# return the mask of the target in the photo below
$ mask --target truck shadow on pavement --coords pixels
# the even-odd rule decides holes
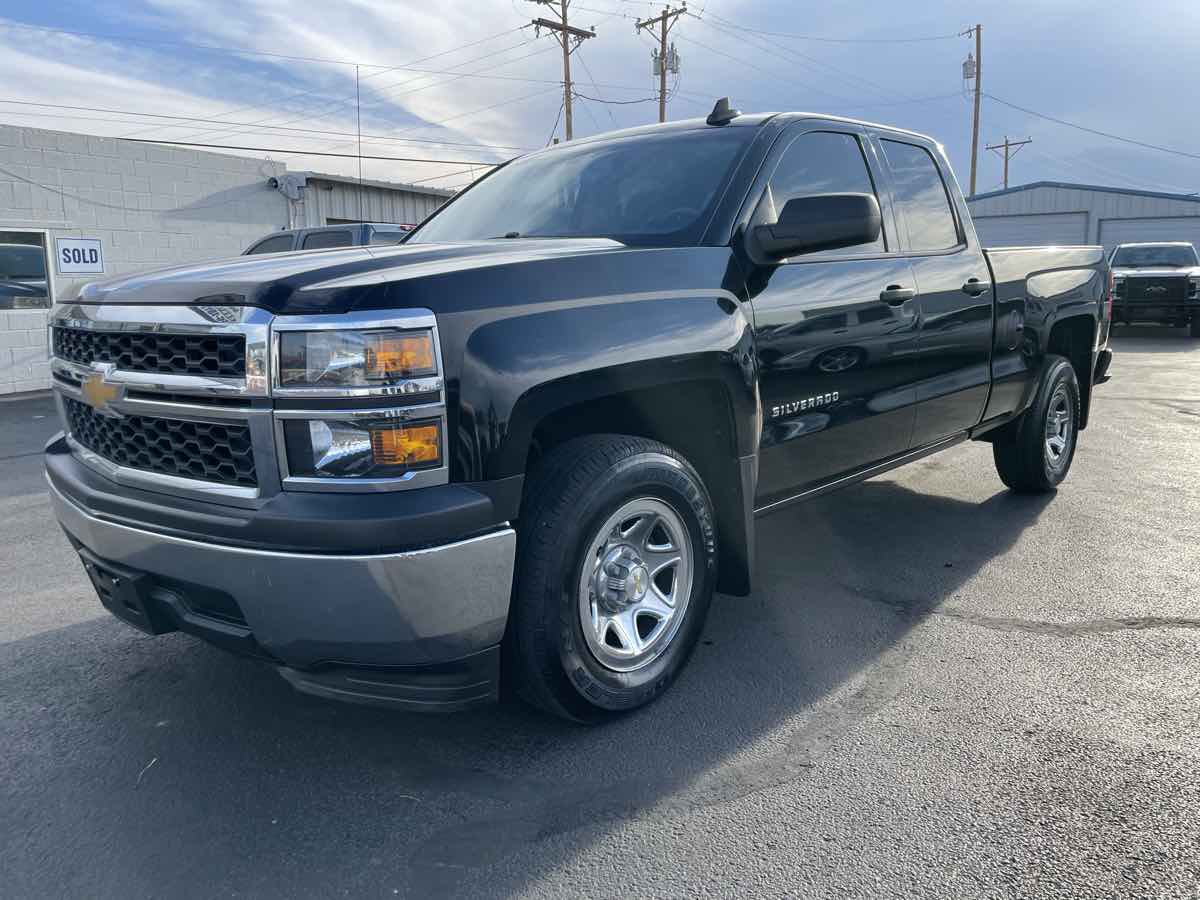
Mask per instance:
[[[0,779],[20,786],[0,816],[16,892],[91,895],[211,896],[230,891],[256,896],[392,893],[410,896],[513,893],[566,863],[621,822],[636,817],[660,818],[727,802],[807,776],[846,730],[883,710],[898,695],[907,659],[906,636],[983,567],[1007,551],[1050,501],[1000,492],[979,504],[915,491],[888,480],[870,482],[778,514],[761,526],[757,591],[749,598],[717,597],[698,652],[674,688],[653,706],[603,729],[575,729],[513,704],[445,718],[420,717],[323,702],[295,694],[272,670],[181,637],[144,638],[107,617],[0,645],[1,744],[7,748]]]

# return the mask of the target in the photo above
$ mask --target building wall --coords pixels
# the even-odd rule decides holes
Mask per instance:
[[[174,264],[235,256],[259,236],[288,226],[288,200],[267,185],[267,178],[284,174],[284,163],[30,128],[0,125],[0,231],[40,230],[46,232],[51,264],[51,283],[54,299],[70,298],[86,281]],[[43,388],[48,384],[45,311],[0,311],[0,394]],[[68,277],[55,273],[54,242],[55,237],[100,238],[106,267],[103,275]]]
[[[331,220],[373,222],[403,224],[418,224],[446,201],[447,197],[396,188],[387,188],[369,183],[362,185],[310,176],[302,193],[303,219],[298,225],[313,227],[329,224]]]
[[[1086,243],[1101,244],[1100,228],[1102,220],[1116,220],[1200,216],[1200,200],[1145,193],[1109,191],[1070,187],[1039,186],[972,198],[968,203],[973,217],[1040,215],[1066,213],[1083,213],[1086,217]]]

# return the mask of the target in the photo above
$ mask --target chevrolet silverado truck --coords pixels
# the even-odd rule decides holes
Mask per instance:
[[[1194,246],[1186,241],[1160,243],[1127,243],[1114,248],[1111,258],[1113,305],[1113,321],[1125,324],[1140,323],[1155,323],[1188,328],[1191,337],[1200,338],[1200,263]]]
[[[708,118],[644,127],[574,141],[510,161],[447,203],[400,245],[260,255],[92,283],[51,314],[52,373],[65,431],[48,444],[44,462],[54,509],[106,608],[151,634],[179,630],[271,663],[301,692],[410,710],[454,710],[513,693],[571,721],[597,722],[644,705],[672,685],[699,639],[714,591],[743,596],[751,591],[756,528],[780,527],[766,515],[972,439],[991,442],[1000,479],[1015,492],[1051,492],[1066,476],[1091,407],[1092,386],[1108,367],[1109,273],[1101,247],[982,249],[941,146],[922,134],[818,114],[741,114],[720,102]]]

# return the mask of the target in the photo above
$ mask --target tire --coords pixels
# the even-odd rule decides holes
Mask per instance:
[[[1029,409],[992,442],[995,466],[1003,483],[1013,491],[1023,493],[1042,493],[1054,490],[1066,476],[1072,463],[1077,441],[1080,412],[1080,391],[1074,370],[1068,359],[1050,354],[1046,359],[1043,376],[1035,400]],[[1052,415],[1058,424],[1058,433],[1051,437]]]
[[[1190,337],[1195,338],[1200,338],[1200,314],[1195,315],[1190,322],[1189,331]]]
[[[571,440],[552,450],[531,472],[518,524],[517,576],[505,645],[507,668],[520,697],[553,714],[578,723],[596,724],[649,703],[668,688],[689,658],[704,625],[716,579],[716,534],[710,497],[695,469],[674,450],[649,439],[616,435],[594,435]]]

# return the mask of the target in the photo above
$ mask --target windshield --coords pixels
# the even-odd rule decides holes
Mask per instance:
[[[476,184],[416,231],[408,243],[452,242],[511,237],[606,237],[630,244],[677,246],[697,243],[741,152],[755,133],[751,128],[707,128],[699,130],[568,146],[516,160]]]
[[[1143,268],[1156,267],[1191,267],[1197,265],[1197,256],[1194,247],[1190,245],[1150,245],[1146,246],[1127,246],[1118,248],[1111,263],[1115,266]]]

